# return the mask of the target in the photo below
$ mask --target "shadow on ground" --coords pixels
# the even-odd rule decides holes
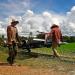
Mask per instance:
[[[10,65],[6,62],[0,62],[0,66],[8,66]]]
[[[28,59],[33,58],[40,58],[41,56],[41,59],[45,59],[43,58],[47,59],[60,60],[62,62],[75,64],[75,61],[73,57],[69,56],[63,56],[65,55],[58,57],[60,58],[55,57],[52,55],[47,54],[35,53],[36,52],[27,53],[27,52],[23,50],[18,52],[18,57],[16,57],[20,60]]]

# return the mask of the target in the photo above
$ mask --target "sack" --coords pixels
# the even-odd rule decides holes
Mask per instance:
[[[59,45],[62,44],[62,41],[59,40],[58,43]]]

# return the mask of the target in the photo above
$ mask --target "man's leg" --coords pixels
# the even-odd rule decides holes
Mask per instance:
[[[17,55],[17,51],[18,47],[16,43],[14,43],[13,46],[13,54],[14,52],[13,57],[13,63]]]
[[[56,49],[57,49],[58,45],[57,43],[53,43],[52,46],[53,55],[56,57],[59,57],[59,54]]]
[[[26,48],[28,51],[29,54],[31,52],[30,47],[29,43],[28,45],[27,43]]]
[[[9,50],[9,57],[7,59],[8,62],[11,66],[13,63],[13,46],[11,45],[8,46]]]

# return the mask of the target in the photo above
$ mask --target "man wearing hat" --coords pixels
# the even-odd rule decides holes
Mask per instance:
[[[7,59],[8,62],[11,66],[14,62],[14,60],[17,54],[17,44],[19,40],[18,36],[18,32],[16,26],[19,22],[17,21],[13,21],[12,20],[11,25],[10,24],[7,28],[7,42],[9,50],[9,57]]]
[[[50,35],[52,38],[52,48],[53,54],[55,57],[59,57],[59,54],[56,49],[62,40],[62,34],[60,29],[58,25],[54,24],[51,26],[51,31]]]

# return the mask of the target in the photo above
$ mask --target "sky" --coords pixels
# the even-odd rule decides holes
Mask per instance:
[[[75,5],[75,0],[32,0],[33,2],[34,5],[35,3],[35,7],[33,7],[33,9],[36,13],[37,11],[39,12],[46,11],[44,10],[53,11],[59,13],[64,13],[70,10],[72,7],[73,6]]]
[[[17,27],[20,35],[25,35],[25,33],[34,32],[33,34],[35,34],[35,32],[40,31],[45,32],[49,32],[50,30],[50,26],[54,23],[59,25],[62,31],[63,35],[74,35],[75,37],[75,16],[74,18],[75,14],[75,0],[0,0],[0,34],[6,34],[6,28],[8,24],[9,24],[11,19],[19,20],[20,22],[20,23]]]
[[[35,12],[36,13],[40,13],[44,11],[50,11],[58,13],[64,14],[72,8],[73,5],[74,7],[75,3],[75,0],[0,0],[0,19],[3,19],[10,16],[11,15],[23,15],[27,9],[29,9]]]

